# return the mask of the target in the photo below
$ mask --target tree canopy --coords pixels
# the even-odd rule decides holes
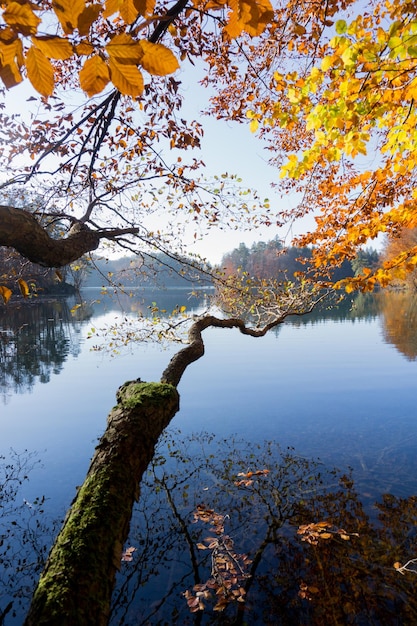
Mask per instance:
[[[2,153],[1,161],[3,198],[11,188],[12,199],[4,199],[0,211],[1,223],[0,244],[14,248],[35,263],[58,268],[97,248],[102,240],[116,241],[122,246],[138,248],[147,244],[161,248],[178,245],[177,224],[188,217],[209,224],[237,220],[227,211],[235,201],[236,189],[227,190],[227,183],[222,183],[218,189],[207,188],[194,174],[202,165],[199,159],[183,159],[178,151],[199,147],[203,128],[197,120],[187,121],[178,115],[182,102],[178,81],[173,76],[181,60],[216,57],[223,38],[235,38],[244,32],[251,36],[259,35],[274,15],[269,1],[201,4],[186,1],[154,3],[129,0],[91,3],[82,0],[75,2],[7,2],[2,5],[0,29],[0,77],[6,89],[12,89],[27,78],[40,97],[31,96],[36,114],[25,117],[10,111],[3,103],[0,114]],[[35,188],[39,204],[30,211],[17,207],[13,200],[23,185],[27,194]],[[167,222],[167,206],[170,212],[166,230],[147,225],[145,217],[162,215]],[[60,223],[61,237],[51,236],[50,228]],[[169,159],[162,154],[163,148],[171,150]]]
[[[314,262],[317,267],[336,264],[355,257],[357,249],[382,234],[395,238],[401,229],[414,227],[416,223],[415,160],[417,25],[414,5],[402,1],[360,3],[348,0],[342,2],[298,3],[298,19],[285,23],[278,21],[271,26],[274,36],[265,41],[260,55],[255,59],[256,44],[250,44],[249,51],[251,62],[231,79],[225,71],[217,71],[212,80],[223,81],[223,91],[214,99],[213,110],[219,115],[241,120],[249,117],[252,130],[268,141],[273,161],[279,167],[282,193],[295,194],[296,206],[280,216],[280,223],[311,215],[315,218],[315,227],[296,240],[297,245],[314,245]],[[363,273],[345,283],[350,291],[356,287],[367,290],[378,284],[385,286],[414,268],[417,262],[416,245],[403,246],[398,254],[375,269],[365,268]],[[293,3],[286,3],[280,12],[287,15]]]
[[[194,2],[180,0],[176,3],[132,0],[42,2],[38,5],[22,0],[2,4],[0,31],[0,78],[7,90],[27,79],[40,95],[36,114],[28,120],[8,112],[7,107],[1,111],[3,188],[16,183],[43,189],[44,204],[32,215],[7,203],[0,207],[0,244],[15,248],[31,260],[48,266],[61,266],[96,248],[104,238],[131,246],[132,237],[161,246],[172,244],[168,233],[147,228],[145,215],[168,207],[171,231],[184,216],[211,226],[223,221],[232,226],[246,219],[249,225],[266,224],[282,225],[312,214],[316,226],[295,241],[296,245],[314,245],[313,260],[317,269],[354,259],[359,248],[382,233],[394,239],[402,229],[416,227],[415,190],[417,23],[412,4],[396,0],[391,3],[332,0],[322,3],[259,0]],[[179,115],[183,97],[175,71],[183,64],[201,61],[207,64],[201,83],[214,89],[210,111],[219,117],[247,123],[269,142],[272,162],[279,167],[281,179],[275,182],[283,194],[292,194],[294,205],[287,211],[265,209],[247,217],[248,206],[235,187],[215,189],[202,182],[199,159],[183,159],[177,150],[199,148],[203,129],[199,120],[186,121]],[[416,245],[404,245],[395,256],[339,285],[367,290],[403,277],[417,265]],[[61,220],[63,239],[48,236],[48,226]],[[159,147],[166,144],[174,158],[170,164]],[[234,215],[230,210],[234,202],[240,210]]]

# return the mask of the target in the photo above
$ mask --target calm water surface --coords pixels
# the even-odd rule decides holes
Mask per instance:
[[[403,499],[417,494],[417,422],[416,399],[417,365],[417,301],[400,293],[365,298],[361,297],[340,309],[288,321],[275,332],[260,340],[242,336],[236,331],[212,329],[205,332],[206,356],[189,367],[180,383],[181,407],[172,424],[177,431],[170,444],[203,458],[202,449],[224,459],[234,449],[236,436],[251,444],[236,443],[236,455],[266,441],[278,442],[282,448],[293,447],[298,459],[320,459],[324,467],[353,468],[353,480],[367,515],[374,516],[373,502],[387,492]],[[104,429],[106,417],[115,400],[116,389],[127,379],[158,380],[175,348],[162,349],[155,345],[138,346],[117,356],[91,351],[87,335],[92,326],[100,328],[120,314],[110,303],[106,311],[102,304],[87,310],[85,321],[75,321],[64,302],[46,306],[1,310],[1,368],[0,391],[1,455],[10,459],[10,452],[36,451],[41,464],[34,469],[18,493],[19,505],[24,499],[31,504],[38,495],[47,497],[44,508],[48,517],[61,519],[84,477],[95,446]],[[147,573],[148,588],[141,596],[137,569],[121,572],[113,624],[187,623],[172,603],[160,608],[160,598],[172,588],[172,576],[186,577],[186,564],[181,569],[169,567],[159,580]],[[207,470],[185,481],[187,497],[182,493],[181,512],[190,516],[195,502],[204,501],[204,490],[220,480]],[[140,504],[132,525],[131,545],[141,544],[135,533],[143,533],[143,512],[167,506],[154,499],[152,486],[142,495],[149,505]],[[231,442],[220,450],[213,444],[197,442],[195,433],[213,433],[218,441]],[[276,618],[271,623],[319,623],[308,617]],[[15,604],[16,617],[9,611],[3,623],[20,624],[22,612]],[[171,299],[166,309],[185,295],[177,292],[163,295]],[[247,623],[268,623],[265,618],[254,613]],[[5,610],[8,595],[0,590],[0,612]],[[145,616],[143,602],[154,611]],[[167,472],[178,461],[167,460]],[[171,560],[179,562],[180,547]],[[198,301],[188,305],[198,309]],[[209,620],[205,623],[229,623]]]

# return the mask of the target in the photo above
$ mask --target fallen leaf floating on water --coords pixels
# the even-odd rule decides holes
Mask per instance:
[[[124,562],[131,562],[133,559],[133,554],[136,550],[136,548],[134,547],[128,547],[123,553],[121,559]]]

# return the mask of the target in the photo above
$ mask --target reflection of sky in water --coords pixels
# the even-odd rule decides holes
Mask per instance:
[[[203,431],[214,432],[219,438],[228,438],[237,433],[241,438],[253,442],[275,440],[283,447],[294,446],[298,454],[308,457],[320,457],[328,466],[353,467],[357,487],[369,505],[384,491],[407,497],[416,492],[417,427],[415,413],[417,362],[408,360],[391,344],[386,343],[381,319],[369,318],[343,321],[335,319],[304,324],[283,324],[277,332],[260,339],[242,336],[238,331],[211,329],[204,333],[206,351],[204,357],[189,367],[180,384],[181,408],[171,424],[185,435]],[[0,410],[3,455],[12,447],[19,452],[25,449],[38,451],[44,467],[34,470],[21,495],[31,502],[35,496],[45,494],[49,499],[47,506],[53,516],[62,515],[74,496],[75,486],[82,483],[98,438],[104,430],[106,417],[115,400],[115,391],[125,381],[140,377],[144,380],[158,380],[170,357],[179,347],[172,346],[165,350],[153,345],[144,345],[117,357],[88,350],[94,340],[86,339],[89,328],[112,322],[115,312],[110,312],[81,325],[81,354],[69,354],[60,373],[52,374],[48,384],[37,384],[31,392],[13,396]]]
[[[277,333],[258,339],[242,336],[238,331],[210,329],[204,333],[206,351],[204,357],[189,367],[180,384],[181,408],[173,423],[185,433],[203,429],[225,437],[237,433],[251,440],[275,439],[283,445],[294,445],[302,454],[319,456],[333,463],[343,463],[369,469],[384,449],[398,450],[416,444],[417,428],[414,424],[417,363],[404,358],[394,347],[383,342],[380,320],[357,320],[353,322],[332,320],[302,325],[283,324]],[[2,448],[45,450],[45,469],[37,487],[57,497],[62,506],[70,501],[74,486],[82,480],[96,441],[105,428],[105,419],[115,400],[115,391],[124,381],[139,377],[147,381],[158,380],[176,346],[162,351],[159,346],[146,345],[138,347],[134,352],[114,357],[89,350],[91,340],[85,340],[80,357],[69,356],[60,375],[53,375],[48,385],[36,385],[32,393],[14,396],[8,405],[1,408]],[[97,327],[114,319],[112,312],[83,325],[84,336],[93,324]]]

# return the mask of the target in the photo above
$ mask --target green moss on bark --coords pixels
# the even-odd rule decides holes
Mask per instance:
[[[25,626],[105,626],[108,621],[111,597],[115,574],[120,564],[122,547],[127,537],[133,504],[138,495],[139,482],[152,457],[157,440],[178,409],[179,397],[175,386],[162,383],[144,383],[136,381],[124,384],[117,394],[118,404],[109,414],[107,428],[97,447],[86,478],[77,495],[68,513],[62,529],[52,549],[34,595],[29,613],[25,621]]]

